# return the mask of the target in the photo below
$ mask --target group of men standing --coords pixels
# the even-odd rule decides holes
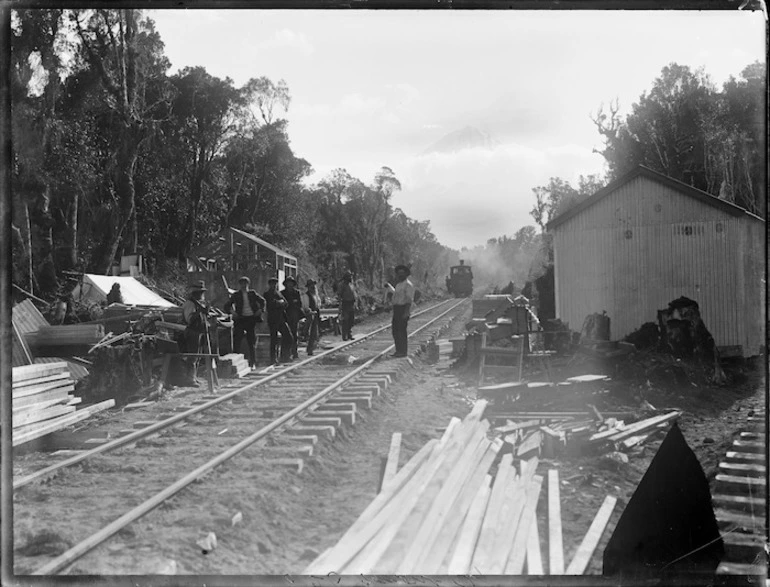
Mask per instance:
[[[392,333],[394,340],[395,351],[391,356],[401,358],[407,356],[407,327],[411,312],[411,307],[415,300],[416,288],[409,278],[410,270],[407,265],[399,265],[395,267],[396,285],[386,284],[387,291],[386,296],[393,308],[392,327]],[[345,273],[338,294],[340,301],[340,326],[343,340],[354,340],[352,329],[358,297],[352,282],[352,277],[351,273]]]
[[[278,279],[274,277],[268,280],[268,289],[262,296],[250,287],[250,279],[244,276],[239,279],[239,289],[231,294],[225,306],[225,312],[233,315],[233,348],[238,350],[245,335],[247,343],[249,367],[256,368],[256,324],[263,321],[262,314],[266,314],[270,337],[270,359],[272,364],[285,363],[298,358],[298,325],[302,318],[307,318],[309,326],[308,333],[307,354],[312,356],[320,336],[320,313],[315,279],[308,279],[305,285],[306,291],[303,295],[297,288],[297,280],[288,276],[283,282],[284,290],[278,291]],[[396,285],[387,284],[387,298],[393,305],[392,333],[395,345],[394,357],[405,357],[407,353],[407,328],[411,307],[415,299],[415,287],[408,278],[410,271],[404,264],[395,267]],[[190,296],[183,306],[183,319],[186,326],[184,337],[185,350],[189,353],[205,353],[209,327],[208,304],[204,301],[205,282],[201,281],[191,288]],[[345,273],[338,294],[340,305],[340,323],[343,341],[354,340],[352,332],[358,298],[351,273]],[[197,359],[194,363],[197,372]]]
[[[307,348],[308,355],[312,355],[319,337],[320,327],[320,319],[315,280],[307,279],[305,296],[297,289],[297,281],[292,277],[288,277],[283,281],[284,290],[278,291],[278,278],[269,278],[268,289],[262,296],[249,287],[250,279],[243,276],[239,281],[239,290],[232,294],[225,309],[233,314],[233,345],[238,350],[245,334],[249,351],[249,364],[253,367],[257,365],[255,353],[256,341],[255,325],[261,320],[261,313],[265,310],[270,336],[270,363],[289,362],[298,358],[298,325],[302,318],[307,317],[309,324],[309,334]],[[248,313],[242,312],[248,302]]]

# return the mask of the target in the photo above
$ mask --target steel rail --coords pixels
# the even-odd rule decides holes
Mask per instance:
[[[317,403],[357,374],[368,368],[376,361],[394,348],[392,344],[346,375],[283,415],[196,469],[106,526],[60,555],[38,570],[32,575],[48,575],[60,571],[93,549],[128,525],[151,511],[165,501],[224,462],[230,459],[313,405]],[[418,333],[465,302],[467,297],[411,333],[410,337]]]
[[[95,455],[113,450],[132,443],[173,425],[178,422],[233,398],[244,392],[248,391],[293,371],[311,362],[337,352],[377,334],[390,327],[386,325],[349,342],[343,344],[308,358],[285,369],[236,389],[208,402],[195,407],[119,438],[113,440],[82,453],[24,476],[13,482],[13,490],[18,489],[34,481],[48,476],[62,469],[79,463]],[[452,301],[446,300],[415,314],[415,316],[422,315]]]

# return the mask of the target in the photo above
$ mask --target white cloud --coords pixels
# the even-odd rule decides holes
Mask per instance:
[[[407,83],[400,83],[396,84],[388,84],[384,87],[394,93],[396,101],[401,105],[411,104],[419,99],[421,95],[420,91],[415,87]]]
[[[383,109],[386,105],[385,100],[378,97],[366,96],[358,93],[344,95],[339,104],[339,107],[343,112],[357,114],[361,113],[366,114],[371,114]]]
[[[411,217],[429,219],[434,232],[442,243],[457,248],[482,243],[492,237],[514,234],[520,227],[534,223],[529,213],[534,203],[532,188],[546,184],[551,176],[558,176],[575,184],[578,176],[601,172],[601,157],[592,153],[590,149],[571,144],[560,145],[542,150],[508,142],[493,148],[473,148],[451,153],[429,153],[415,157],[404,163],[399,174],[404,189],[397,197],[397,204]]]
[[[260,49],[290,49],[295,50],[305,56],[309,56],[314,52],[314,48],[304,33],[298,33],[285,28],[275,32],[271,37],[256,46]]]

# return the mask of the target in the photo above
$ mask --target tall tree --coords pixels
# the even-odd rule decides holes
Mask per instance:
[[[159,120],[167,116],[171,93],[164,77],[169,64],[163,53],[163,45],[151,20],[143,19],[139,10],[129,9],[112,10],[99,9],[91,11],[73,11],[71,15],[79,40],[84,59],[98,72],[106,102],[115,117],[114,137],[112,154],[113,162],[110,189],[114,195],[115,204],[111,211],[111,232],[103,243],[103,253],[96,266],[105,272],[115,260],[123,246],[134,252],[138,249],[138,225],[136,221],[136,195],[134,178],[138,157],[143,144],[153,133]]]
[[[187,213],[184,229],[179,240],[179,255],[184,256],[190,249],[195,237],[204,185],[210,178],[215,159],[221,152],[225,143],[235,126],[234,110],[242,104],[241,94],[229,78],[222,80],[210,75],[201,67],[187,67],[170,79],[176,90],[176,95],[172,103],[172,113],[173,123],[169,126],[175,133],[185,155],[185,174],[188,186],[186,202]]]
[[[12,121],[15,140],[13,144],[13,176],[15,204],[14,223],[19,231],[19,242],[25,247],[21,260],[28,270],[28,285],[34,289],[34,282],[38,283],[43,292],[50,293],[56,290],[58,283],[54,260],[53,219],[51,206],[54,190],[55,177],[51,174],[48,164],[54,148],[58,98],[62,63],[55,47],[62,27],[63,10],[23,10],[16,13],[13,42],[11,88],[12,98]]]
[[[760,112],[764,112],[765,84],[764,68],[757,63],[745,68],[738,80],[731,78],[720,92],[703,71],[672,63],[664,68],[649,92],[643,93],[626,118],[619,116],[617,103],[611,103],[607,113],[602,106],[593,120],[604,142],[604,148],[598,151],[605,157],[612,179],[641,164],[719,197],[735,202],[751,211],[764,215],[766,207],[763,191],[766,173],[763,163],[765,140]]]

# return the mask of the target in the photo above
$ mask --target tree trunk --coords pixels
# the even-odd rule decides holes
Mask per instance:
[[[16,217],[14,218],[13,223],[19,230],[20,240],[22,248],[22,253],[20,257],[20,264],[19,271],[24,270],[26,274],[27,284],[30,293],[34,293],[33,253],[32,252],[32,235],[29,209],[28,205],[19,189],[13,189],[13,209]]]
[[[58,286],[58,280],[56,274],[56,268],[53,256],[54,247],[52,230],[54,222],[51,215],[50,206],[51,199],[50,188],[47,184],[38,195],[37,204],[32,213],[32,230],[34,235],[33,242],[37,242],[37,252],[35,256],[38,260],[36,271],[36,276],[38,284],[44,293],[54,293]]]
[[[80,197],[78,189],[73,191],[73,198],[71,204],[68,208],[66,222],[67,225],[65,247],[67,253],[65,257],[66,268],[71,270],[78,266],[78,243],[77,241],[78,233],[79,203]]]
[[[190,251],[195,238],[195,234],[197,227],[197,223],[202,195],[202,185],[204,180],[205,168],[202,162],[203,154],[201,153],[198,160],[195,165],[192,173],[190,190],[191,200],[191,205],[186,224],[185,235],[182,241],[182,249],[180,253],[183,257]]]
[[[116,171],[115,186],[119,204],[113,226],[113,232],[104,251],[100,261],[100,268],[107,274],[115,260],[119,248],[123,242],[123,238],[126,228],[131,220],[135,209],[135,192],[134,175],[139,149],[139,141],[132,129],[128,128],[124,132],[116,159]]]

